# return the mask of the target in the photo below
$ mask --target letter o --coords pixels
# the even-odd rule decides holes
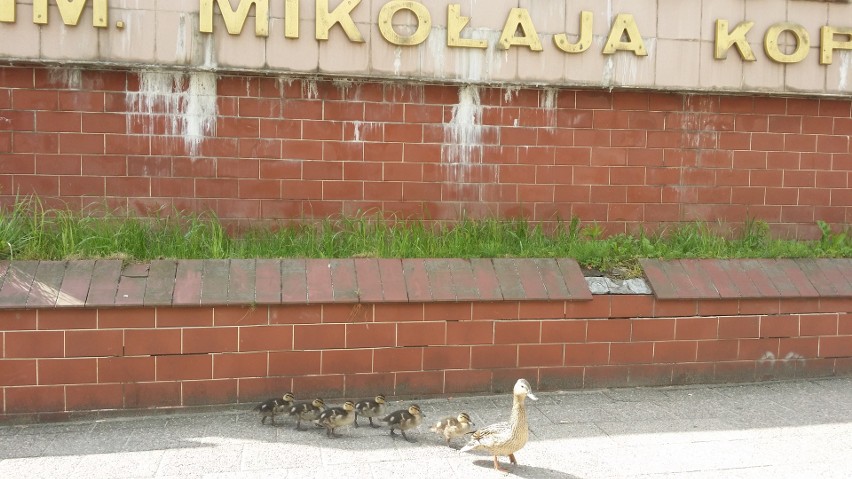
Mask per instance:
[[[431,16],[427,8],[422,4],[416,1],[406,0],[393,0],[384,5],[380,12],[378,26],[383,37],[391,44],[401,46],[412,46],[421,44],[426,40],[431,32]],[[394,30],[392,22],[394,15],[401,10],[409,10],[416,16],[418,24],[416,30],[411,36],[404,36],[400,35]]]
[[[768,57],[774,61],[780,63],[797,63],[803,61],[809,53],[810,43],[809,35],[806,29],[800,25],[785,22],[772,25],[767,31],[764,38],[764,49]],[[778,38],[784,31],[789,31],[796,38],[796,47],[795,51],[789,54],[782,52],[778,44]]]

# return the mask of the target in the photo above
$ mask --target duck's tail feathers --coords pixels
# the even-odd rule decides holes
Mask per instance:
[[[460,449],[460,452],[464,452],[469,451],[474,449],[478,446],[478,442],[472,440]]]

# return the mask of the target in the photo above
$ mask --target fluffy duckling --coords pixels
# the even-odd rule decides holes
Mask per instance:
[[[410,442],[417,442],[408,438],[405,434],[405,430],[415,428],[419,426],[425,416],[418,405],[413,404],[406,410],[401,410],[395,411],[380,420],[387,423],[390,428],[390,435],[395,438],[395,429],[399,429],[404,439]]]
[[[455,438],[461,437],[470,432],[471,426],[475,425],[468,414],[464,412],[455,417],[446,417],[435,423],[430,430],[440,435],[446,440],[447,446],[451,446],[450,441]]]
[[[380,418],[384,416],[386,411],[386,400],[384,395],[379,395],[372,399],[367,399],[359,401],[355,404],[355,408],[356,414],[354,423],[355,427],[359,427],[357,420],[358,415],[368,417],[370,426],[374,428],[378,428],[382,426],[372,424],[374,417]]]
[[[341,437],[341,435],[335,433],[334,430],[339,427],[351,425],[355,420],[356,416],[356,409],[355,404],[351,401],[346,401],[342,407],[338,407],[327,409],[321,413],[316,421],[317,426],[326,428],[327,432],[327,437]]]
[[[513,393],[514,398],[511,416],[509,422],[503,422],[487,426],[474,432],[471,440],[461,450],[462,452],[472,450],[484,450],[493,455],[495,470],[505,471],[499,464],[497,456],[508,456],[511,463],[517,465],[514,453],[521,449],[527,441],[529,432],[524,401],[528,397],[533,400],[537,400],[536,396],[532,393],[530,384],[524,379],[519,379],[514,386]]]
[[[254,410],[259,412],[261,419],[261,424],[265,424],[265,420],[269,417],[271,418],[271,424],[275,426],[275,415],[289,410],[289,409],[293,404],[295,398],[292,392],[288,392],[280,398],[271,398],[255,406]]]
[[[323,399],[317,398],[310,402],[297,403],[290,407],[289,415],[297,417],[297,423],[296,430],[302,431],[307,430],[300,427],[300,425],[302,420],[309,421],[313,421],[317,419],[322,411],[326,409]]]

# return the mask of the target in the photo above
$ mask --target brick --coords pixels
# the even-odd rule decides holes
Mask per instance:
[[[799,336],[799,315],[780,315],[776,316],[760,316],[760,337],[766,338],[769,337],[795,337]]]
[[[6,388],[5,393],[5,414],[24,413],[43,413],[65,411],[65,391],[63,386],[28,386],[24,387]]]
[[[378,323],[362,323],[360,324],[346,324],[346,348],[365,348],[388,347],[396,346],[396,325],[392,324]]]
[[[606,343],[600,344],[581,344],[566,344],[564,349],[565,361],[565,366],[578,366],[601,365],[609,364],[610,344]]]
[[[781,338],[779,348],[779,358],[786,360],[792,360],[802,358],[817,358],[819,350],[819,338]]]
[[[341,397],[344,390],[344,375],[324,375],[322,376],[302,376],[293,378],[293,391],[300,391],[300,395],[306,398],[314,398],[318,397],[323,398]]]
[[[270,376],[293,376],[315,374],[319,374],[321,370],[322,353],[319,351],[285,351],[283,352],[269,352],[269,359],[268,370]]]
[[[98,311],[93,309],[89,310],[79,309],[59,309],[53,310],[43,309],[38,311],[38,329],[43,330],[59,330],[82,329],[93,329],[97,327],[97,321]]]
[[[145,409],[157,407],[175,407],[181,405],[181,383],[177,382],[158,382],[156,383],[130,383],[124,386],[125,390],[125,407]]]
[[[607,295],[595,295],[591,301],[570,301],[566,303],[566,318],[587,319],[609,318],[610,312],[610,297]]]
[[[759,337],[760,324],[760,318],[757,316],[733,316],[729,317],[719,317],[718,338],[720,339],[756,338]]]
[[[654,341],[673,340],[675,329],[675,319],[637,319],[632,321],[632,335],[631,337],[633,341]]]
[[[420,303],[415,303],[411,304],[375,304],[374,317],[376,322],[400,322],[423,321],[424,317],[424,305]]]
[[[60,358],[64,356],[64,332],[60,331],[9,331],[5,333],[5,358]]]
[[[755,380],[756,370],[756,363],[752,361],[734,361],[732,362],[720,362],[715,365],[714,381],[723,383],[744,382],[750,382]]]
[[[684,317],[695,316],[698,312],[698,302],[693,300],[658,300],[654,302],[654,309],[653,316],[658,317]]]
[[[743,360],[758,360],[768,358],[777,358],[779,353],[780,341],[774,338],[767,338],[763,339],[739,339],[739,354],[738,359]]]
[[[327,304],[322,306],[322,323],[364,323],[373,321],[372,312],[372,307],[359,304]],[[337,284],[334,289],[337,290]]]
[[[293,326],[285,325],[277,326],[252,326],[239,328],[239,351],[243,352],[248,351],[270,351],[289,350],[293,348]]]
[[[155,374],[156,366],[154,357],[145,356],[143,357],[120,357],[98,358],[98,382],[103,383],[134,383],[149,382],[155,380]]]
[[[122,409],[124,406],[124,390],[121,384],[86,384],[82,385],[70,385],[65,388],[66,400],[66,409],[69,411],[89,411],[105,409]]]
[[[712,383],[714,379],[714,372],[715,370],[714,363],[681,363],[672,365],[672,382],[674,385],[691,384],[703,384]]]
[[[408,396],[431,395],[443,393],[444,383],[444,371],[425,371],[423,372],[401,372],[396,374],[396,395],[401,396]]]
[[[102,329],[117,328],[115,329],[130,328],[154,328],[156,323],[155,318],[156,310],[149,308],[105,308],[98,310],[98,327]]]
[[[264,325],[268,324],[268,312],[267,308],[259,307],[216,307],[214,310],[213,323],[216,327],[227,326],[241,326]],[[253,283],[254,278],[250,279]]]
[[[187,406],[204,405],[233,404],[237,402],[238,395],[237,393],[238,381],[235,379],[222,379],[220,380],[192,381],[186,381],[182,383],[182,405]]]
[[[517,355],[518,347],[515,345],[495,345],[493,346],[473,346],[471,352],[471,367],[475,369],[517,367]]]
[[[93,358],[87,358],[85,359],[43,359],[39,360],[39,385],[45,385],[68,384],[97,383],[97,360]]]
[[[345,347],[345,325],[341,324],[320,324],[318,325],[295,325],[293,331],[294,337],[293,348],[299,350],[332,349],[340,349]]]
[[[485,321],[448,321],[446,327],[447,345],[454,345],[494,344],[494,323]]]
[[[446,325],[442,322],[426,322],[424,323],[399,323],[397,326],[397,346],[403,347],[408,346],[418,346],[441,345],[446,344]]]
[[[826,358],[845,358],[852,357],[852,336],[839,336],[835,337],[821,337],[819,340],[819,357]]]
[[[611,317],[616,318],[627,317],[631,318],[642,317],[649,317],[653,316],[654,304],[654,300],[653,296],[643,296],[617,295],[612,297],[611,302]]]
[[[471,362],[471,348],[464,346],[449,346],[445,347],[430,347],[424,349],[423,358],[423,370],[465,369],[469,369]]]
[[[220,327],[218,328],[184,328],[182,336],[183,347],[182,352],[185,354],[217,352],[232,352],[238,350],[237,340],[238,334],[238,328],[230,327]]]
[[[321,374],[364,373],[372,372],[372,362],[373,354],[372,350],[327,350],[322,352],[322,359]]]
[[[732,361],[738,359],[739,340],[731,339],[729,340],[707,341],[698,341],[697,358],[698,362],[709,361]]]
[[[586,340],[586,335],[587,321],[575,320],[566,320],[555,321],[541,321],[541,343],[578,342],[582,342]]]
[[[590,366],[585,368],[584,387],[589,388],[616,387],[624,387],[628,385],[629,371],[629,367],[625,366]]]
[[[507,301],[503,302],[477,302],[473,303],[473,311],[472,316],[474,320],[500,320],[517,319],[519,316],[518,311],[519,303],[515,301]]]
[[[268,354],[264,352],[260,353],[232,354],[217,354],[213,356],[213,379],[229,378],[260,377],[267,375],[268,365]]]
[[[610,356],[609,360],[610,364],[627,364],[650,363],[653,357],[654,343],[648,342],[640,342],[638,343],[613,343],[610,348]]]
[[[539,369],[539,387],[543,390],[557,390],[580,389],[583,387],[584,368],[580,367],[548,367]]]
[[[119,356],[123,354],[124,347],[123,343],[124,337],[124,332],[120,330],[95,330],[91,331],[65,331],[65,357],[96,357]]]
[[[0,311],[0,330],[7,331],[16,331],[37,330],[37,310],[11,310],[9,311]]]
[[[157,328],[208,327],[213,326],[213,308],[157,308]]]
[[[166,381],[208,379],[212,379],[212,356],[205,354],[196,354],[192,355],[165,355],[156,357],[156,377],[157,381]]]
[[[834,335],[838,334],[838,329],[839,317],[837,314],[801,314],[799,323],[801,336],[813,336]]]
[[[37,385],[37,360],[4,360],[0,366],[0,386],[12,386]]]
[[[624,319],[610,319],[606,320],[589,321],[587,328],[587,340],[590,342],[600,342],[629,341],[631,336],[631,321]]]
[[[838,334],[845,335],[852,335],[852,313],[846,313],[844,314],[840,314],[838,320]]]
[[[665,341],[654,343],[653,361],[660,363],[678,363],[695,361],[697,356],[697,341]]]
[[[446,321],[469,321],[472,316],[472,303],[465,302],[453,303],[444,302],[442,303],[424,303],[424,319],[427,321],[435,321],[439,320]]]
[[[541,321],[497,321],[494,323],[495,331],[495,344],[508,344],[531,343],[536,343],[540,342],[541,332]]]
[[[491,392],[492,376],[491,371],[485,370],[455,370],[453,371],[446,371],[445,376],[445,389],[444,393],[449,394]]]
[[[518,349],[518,366],[523,367],[563,366],[564,362],[564,348],[562,345],[554,344],[552,345],[520,345]]]
[[[322,310],[321,306],[311,305],[285,305],[281,306],[271,306],[269,309],[269,324],[313,324],[322,322]]]
[[[388,391],[394,391],[395,375],[392,373],[371,373],[369,374],[348,374],[344,375],[345,387],[345,397],[353,398],[356,401],[361,398],[366,398],[375,396],[377,391],[381,394],[389,395]]]
[[[406,347],[404,348],[394,348],[378,349],[374,350],[373,370],[376,372],[418,371],[423,369],[423,360],[424,348],[414,347]]]
[[[131,356],[140,355],[150,355],[179,354],[181,351],[181,329],[128,329],[125,333],[125,355]]]
[[[665,364],[637,364],[629,366],[628,375],[628,386],[633,387],[664,386],[672,384],[672,379],[674,366]]]
[[[675,338],[679,340],[690,339],[716,339],[718,336],[718,318],[708,317],[710,318],[677,318],[675,328]]]

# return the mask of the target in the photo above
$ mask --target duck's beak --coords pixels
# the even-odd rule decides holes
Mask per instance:
[[[528,394],[527,392],[527,397],[533,400],[533,401],[537,401],[538,399],[536,395],[530,392]]]

